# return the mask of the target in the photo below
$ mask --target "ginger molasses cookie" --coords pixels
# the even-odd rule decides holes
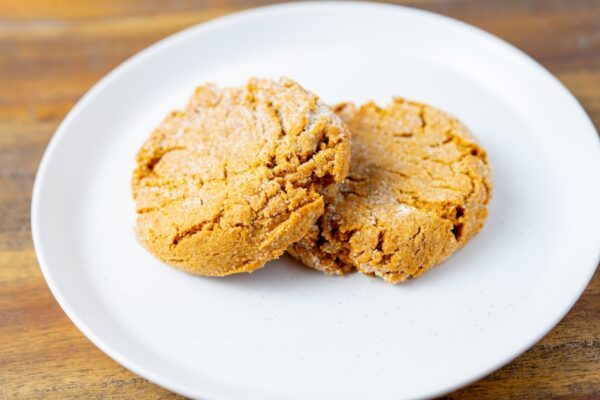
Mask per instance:
[[[137,154],[137,167],[133,173],[131,185],[137,213],[135,230],[140,243],[155,256],[169,264],[192,273],[211,276],[221,276],[254,270],[282,254],[290,244],[302,238],[323,212],[323,193],[327,187],[346,178],[349,162],[349,132],[340,118],[316,96],[289,79],[278,80],[252,79],[243,87],[222,89],[212,85],[198,87],[184,110],[172,112],[148,138]]]
[[[293,256],[309,266],[331,274],[341,274],[354,270],[376,275],[391,283],[400,282],[420,275],[445,259],[462,246],[483,227],[488,213],[487,208],[491,193],[490,171],[485,152],[458,120],[443,112],[430,106],[396,98],[387,108],[381,108],[371,102],[357,108],[350,104],[342,104],[335,108],[352,132],[352,153],[350,170],[347,179],[328,195],[324,213],[305,238],[288,249]]]

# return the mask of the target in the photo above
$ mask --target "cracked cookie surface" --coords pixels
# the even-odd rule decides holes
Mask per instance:
[[[212,85],[198,87],[183,111],[173,111],[152,133],[138,152],[131,184],[137,215],[135,229],[139,242],[155,256],[169,264],[192,273],[211,276],[221,276],[254,270],[282,254],[290,244],[302,238],[323,212],[324,203],[322,194],[331,184],[344,180],[349,166],[349,132],[340,118],[314,95],[287,78],[278,80],[252,79],[243,87],[222,89]]]
[[[351,104],[341,104],[334,108],[352,131],[352,151],[350,171],[346,180],[326,195],[325,211],[304,239],[292,245],[287,252],[309,266],[330,274],[342,274],[355,270],[378,276],[391,283],[400,282],[419,275],[448,257],[481,229],[488,214],[487,207],[491,194],[490,170],[485,152],[459,121],[442,111],[426,105],[396,98],[387,108],[381,108],[371,102],[358,108]]]

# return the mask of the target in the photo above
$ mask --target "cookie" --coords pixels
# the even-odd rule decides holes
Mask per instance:
[[[282,254],[290,244],[302,238],[323,212],[324,204],[322,193],[329,186],[344,179],[349,165],[349,132],[339,117],[316,96],[289,79],[278,80],[252,79],[243,87],[222,89],[212,85],[198,87],[183,111],[173,111],[151,134],[137,154],[137,167],[133,173],[131,184],[137,215],[135,230],[139,242],[156,257],[169,264],[192,273],[210,276],[221,276],[254,270]]]
[[[343,104],[334,108],[352,131],[352,151],[350,171],[346,180],[327,196],[325,212],[311,229],[306,237],[289,248],[289,253],[307,265],[330,274],[342,274],[355,270],[378,276],[391,283],[401,282],[418,276],[445,259],[462,246],[482,228],[488,214],[487,207],[491,194],[490,169],[485,152],[465,127],[456,119],[442,111],[426,105],[396,98],[388,107],[382,108],[371,102],[358,108],[350,104]]]

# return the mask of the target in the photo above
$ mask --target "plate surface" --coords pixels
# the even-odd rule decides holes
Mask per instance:
[[[37,176],[32,203],[32,227],[35,246],[44,275],[62,308],[87,337],[115,360],[139,374],[176,392],[203,399],[416,398],[438,395],[482,377],[519,355],[552,328],[576,301],[597,267],[600,247],[600,147],[596,131],[575,99],[545,70],[517,49],[480,30],[441,16],[402,7],[357,3],[306,3],[270,7],[236,14],[188,29],[146,49],[110,73],[79,102],[58,129],[47,150]],[[161,264],[137,244],[133,234],[134,206],[128,186],[136,150],[169,110],[183,106],[196,85],[210,81],[225,85],[242,84],[249,76],[274,77],[288,75],[329,102],[375,100],[383,104],[396,95],[425,102],[452,112],[470,127],[488,151],[494,173],[494,192],[488,224],[463,250],[419,279],[395,287],[365,276],[329,277],[305,268],[286,256],[251,274],[219,279],[190,276]]]

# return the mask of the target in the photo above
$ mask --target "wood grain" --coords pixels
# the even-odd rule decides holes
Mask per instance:
[[[124,369],[95,348],[65,316],[50,293],[41,275],[32,246],[29,217],[32,182],[45,146],[59,123],[76,101],[101,77],[125,59],[157,40],[186,27],[234,11],[270,2],[249,0],[217,1],[92,1],[0,0],[0,399],[75,398],[173,398],[177,396]],[[592,0],[553,1],[547,0],[515,1],[443,0],[415,1],[401,3],[455,17],[498,35],[527,52],[553,72],[579,99],[597,126],[600,122],[600,2]],[[579,399],[600,398],[600,274],[598,272],[581,298],[563,321],[532,349],[502,369],[468,387],[445,396],[450,399],[533,399],[546,398]]]

